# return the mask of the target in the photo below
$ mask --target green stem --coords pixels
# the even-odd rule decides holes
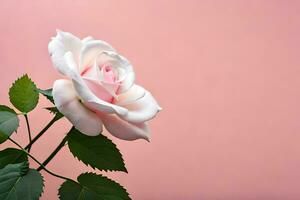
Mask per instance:
[[[52,120],[36,135],[32,140],[25,148],[26,149],[28,149],[28,152],[29,150],[34,143],[50,128],[54,123],[58,120],[56,116],[54,116]]]
[[[24,115],[26,122],[27,128],[29,139],[29,143],[32,143],[32,140],[30,127],[28,118],[27,114],[24,114]],[[28,148],[28,152],[30,152],[31,146],[31,144]]]
[[[61,149],[65,144],[67,140],[67,135],[66,135],[61,142],[56,148],[50,155],[42,164],[42,165],[36,170],[40,171],[42,168],[41,166],[46,166],[55,156]]]
[[[20,145],[12,139],[11,138],[7,138],[17,146],[31,158],[37,163],[39,164],[41,168],[45,170],[45,171],[51,175],[52,175],[58,178],[62,178],[61,179],[73,181],[72,179],[56,174],[50,171],[40,162],[34,157],[26,150]]]

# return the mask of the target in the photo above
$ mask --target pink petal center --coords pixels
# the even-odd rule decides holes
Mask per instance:
[[[119,85],[117,82],[118,78],[118,74],[117,73],[113,68],[112,66],[108,65],[103,65],[101,66],[97,66],[99,67],[99,71],[93,67],[86,67],[84,71],[82,71],[80,75],[81,75],[87,85],[92,92],[99,98],[110,103],[112,103],[114,99],[112,93],[116,93],[119,87]]]
[[[103,65],[101,68],[101,70],[103,73],[103,77],[105,82],[110,83],[115,83],[117,79],[117,73],[115,73],[115,72],[111,66],[107,65]]]

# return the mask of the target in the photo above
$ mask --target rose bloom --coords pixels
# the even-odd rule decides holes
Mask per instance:
[[[132,66],[127,59],[117,53],[113,47],[104,41],[96,40],[91,37],[87,37],[82,40],[68,32],[57,31],[57,35],[50,42],[48,48],[54,66],[61,74],[65,75],[68,79],[61,79],[54,82],[52,94],[57,108],[78,130],[87,135],[92,136],[98,135],[102,132],[103,126],[113,135],[118,138],[126,140],[145,139],[149,141],[150,134],[147,121],[153,118],[161,108],[148,90],[134,83],[135,78],[135,74]]]

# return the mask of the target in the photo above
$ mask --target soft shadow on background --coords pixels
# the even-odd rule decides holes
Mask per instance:
[[[300,105],[300,55],[300,3],[295,1],[194,1],[190,0],[174,1],[161,0],[151,1],[83,1],[75,0],[47,1],[3,0],[0,7],[0,67],[1,71],[0,98],[1,104],[9,102],[7,93],[10,84],[19,76],[27,72],[41,89],[51,88],[54,80],[62,77],[51,65],[47,50],[47,44],[57,28],[71,32],[81,37],[90,35],[110,43],[131,61],[135,68],[138,83],[151,91],[163,107],[163,111],[151,122],[152,136],[151,144],[144,141],[127,142],[113,138],[123,153],[129,173],[105,173],[110,177],[115,178],[125,186],[135,200],[175,200],[179,199],[196,200],[263,200],[300,199]],[[61,120],[32,148],[33,152],[39,160],[44,160],[58,143],[71,125],[65,120]],[[53,171],[74,178],[84,170],[91,170],[72,157],[66,147],[48,166]],[[32,123],[33,132],[38,132],[52,117],[47,111],[36,109],[29,117]],[[42,199],[49,200],[57,199],[57,188],[62,181],[43,172],[46,182],[45,192]],[[16,138],[22,144],[28,143],[23,120]],[[40,109],[50,104],[41,97]]]

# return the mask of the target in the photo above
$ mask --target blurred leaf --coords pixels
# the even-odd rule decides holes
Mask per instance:
[[[12,109],[4,105],[0,105],[0,111],[6,111],[16,114],[16,112]]]
[[[28,162],[24,162],[17,164],[9,164],[4,168],[0,170],[0,199],[7,200],[38,200],[41,195],[43,191],[44,183],[43,178],[39,172],[34,169],[28,169]]]
[[[39,98],[37,88],[34,82],[29,78],[27,74],[25,74],[25,75],[16,80],[13,84],[9,91],[9,95],[11,103],[20,111],[24,113],[27,113],[33,110],[36,106],[38,102]]]
[[[46,107],[48,108],[44,108],[46,109],[55,115],[56,120],[58,120],[63,117],[65,116],[61,113],[59,111],[56,107]]]
[[[7,148],[7,149],[0,151],[0,169],[4,168],[6,165],[10,164],[14,164],[23,162],[28,161],[27,155],[24,151],[17,149],[11,148]]]
[[[42,94],[44,96],[50,101],[54,104],[54,102],[52,92],[52,88],[44,90],[41,89],[38,89],[38,92]]]
[[[16,131],[19,125],[19,119],[14,111],[8,107],[1,105],[0,108],[0,144],[7,140],[14,131]]]
[[[73,199],[82,200],[130,200],[129,194],[127,192],[121,185],[116,182],[109,179],[103,176],[92,173],[86,173],[80,175],[77,179],[79,183],[72,181],[68,180],[64,182],[61,186],[59,190],[59,194],[60,200],[75,200]]]
[[[122,171],[127,172],[122,156],[120,152],[114,143],[106,137],[101,134],[97,136],[88,136],[82,133],[73,127],[68,134],[68,138],[67,139],[69,148],[72,154],[87,165],[89,165],[94,168],[101,170]]]

